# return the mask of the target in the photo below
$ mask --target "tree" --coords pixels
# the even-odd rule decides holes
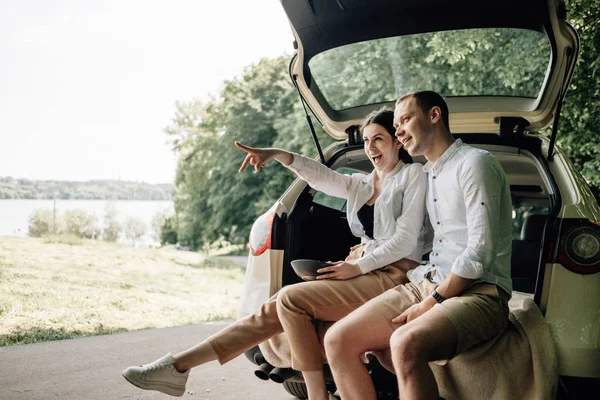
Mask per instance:
[[[269,207],[294,179],[294,175],[275,163],[260,174],[237,173],[244,154],[232,144],[236,139],[251,146],[281,145],[290,150],[310,154],[315,152],[299,100],[287,74],[288,60],[284,57],[274,59],[263,59],[257,64],[245,69],[241,77],[226,82],[220,96],[207,102],[178,103],[175,118],[165,130],[171,138],[175,150],[179,156],[175,190],[173,195],[177,219],[177,231],[179,242],[197,248],[220,239],[233,243],[244,243],[247,239],[252,222]],[[331,143],[331,138],[323,141]]]
[[[232,144],[236,140],[251,146],[276,146],[307,155],[316,155],[301,103],[288,75],[288,57],[273,58],[265,59],[246,68],[242,75],[226,82],[220,94],[206,102],[178,103],[174,119],[165,129],[178,156],[176,187],[173,194],[176,216],[169,224],[175,229],[179,243],[196,249],[221,239],[237,244],[245,243],[253,222],[272,205],[294,179],[294,175],[275,162],[259,174],[237,172],[244,155]],[[533,34],[524,36],[515,30],[480,30],[472,31],[430,33],[400,40],[392,39],[355,44],[330,51],[327,60],[314,57],[309,64],[313,79],[334,107],[340,109],[366,103],[390,101],[410,91],[426,89],[439,91],[449,95],[478,94],[536,95],[541,85],[550,48],[546,39]],[[600,136],[596,132],[600,124],[600,91],[596,83],[600,64],[600,0],[570,0],[570,19],[580,32],[582,40],[582,55],[568,94],[559,131],[559,143],[590,184],[600,186]],[[390,80],[378,78],[369,79],[355,72],[357,67],[379,72],[374,77],[389,76]],[[328,146],[332,141],[313,119],[322,147]]]
[[[581,37],[581,48],[580,55],[563,108],[556,141],[567,154],[597,195],[600,185],[600,88],[597,82],[600,77],[600,0],[574,0],[568,2],[568,20],[572,22]]]

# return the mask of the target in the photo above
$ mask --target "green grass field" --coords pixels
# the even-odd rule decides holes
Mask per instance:
[[[212,320],[234,317],[242,288],[244,269],[226,259],[171,249],[142,249],[100,242],[68,240],[0,237],[0,346],[4,346],[160,327],[176,326]]]

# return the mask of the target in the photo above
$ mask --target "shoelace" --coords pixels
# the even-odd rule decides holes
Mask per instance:
[[[154,362],[143,366],[144,370],[143,369],[143,374],[146,375],[146,373],[157,370],[165,369],[169,367],[171,364],[156,361]]]

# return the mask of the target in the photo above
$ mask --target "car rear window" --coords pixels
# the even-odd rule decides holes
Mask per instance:
[[[543,32],[511,28],[486,28],[438,32],[380,39],[356,43],[328,50],[313,57],[309,62],[310,73],[326,100],[333,109],[340,110],[358,106],[392,101],[404,94],[418,90],[434,90],[445,96],[508,96],[536,98],[541,89],[551,58],[551,44]]]

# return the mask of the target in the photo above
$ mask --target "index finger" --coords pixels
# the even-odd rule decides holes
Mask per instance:
[[[234,144],[239,148],[247,152],[252,152],[250,151],[256,150],[254,148],[244,145],[241,143],[237,141],[234,141]]]
[[[252,157],[251,154],[247,154],[238,172],[243,172],[250,161]]]
[[[407,311],[404,311],[403,313],[396,317],[391,320],[392,323],[398,324],[402,324],[406,322],[407,318]]]

